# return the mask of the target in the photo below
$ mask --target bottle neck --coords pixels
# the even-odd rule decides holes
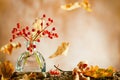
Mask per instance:
[[[27,41],[26,44],[27,52],[34,53],[32,52],[36,51],[36,42],[34,41]]]

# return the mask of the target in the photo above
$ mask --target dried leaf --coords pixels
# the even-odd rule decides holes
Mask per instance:
[[[31,35],[35,35],[36,33],[37,29],[38,30],[42,31],[45,27],[46,26],[45,21],[44,19],[40,18],[36,18],[33,24],[32,25],[32,26],[36,31],[31,33],[33,34]]]
[[[81,7],[79,4],[79,2],[74,2],[76,3],[71,3],[64,5],[63,5],[60,7],[64,10],[66,10],[70,11]]]
[[[60,55],[67,55],[67,54],[69,47],[69,43],[68,42],[64,42],[59,46],[58,47],[55,53],[50,56],[49,57],[49,58],[53,58]]]
[[[12,52],[13,50],[21,47],[21,45],[18,41],[17,43],[9,43],[0,48],[0,52],[7,53],[8,54],[12,54]]]
[[[88,0],[82,0],[84,1],[80,4],[82,8],[83,7],[86,11],[91,12],[92,11],[90,3],[89,4]]]
[[[84,0],[81,2],[76,2],[63,5],[61,5],[61,8],[64,10],[70,11],[78,8],[82,8],[89,12],[91,12],[92,11],[90,3],[89,4],[88,0]]]
[[[100,68],[97,66],[92,66],[91,65],[90,70],[84,72],[84,75],[96,78],[104,77],[108,77],[112,76],[115,71],[116,70],[112,67],[111,66],[106,69],[102,68]]]
[[[2,75],[4,78],[10,78],[14,71],[14,67],[10,61],[6,61],[2,63],[1,62],[1,67],[0,67]]]

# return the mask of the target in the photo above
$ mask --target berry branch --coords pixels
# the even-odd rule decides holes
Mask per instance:
[[[54,27],[52,27],[51,31],[47,30],[48,27],[51,26],[52,22],[53,24],[53,19],[49,18],[48,17],[47,21],[45,20],[46,16],[44,13],[43,16],[39,19],[35,21],[35,23],[33,24],[37,25],[38,28],[39,26],[39,29],[35,27],[37,26],[32,26],[31,28],[28,26],[24,27],[26,28],[21,28],[21,27],[20,23],[17,23],[17,26],[13,28],[11,34],[12,32],[12,38],[10,39],[10,43],[11,42],[15,39],[19,37],[23,37],[25,40],[31,42],[29,44],[31,45],[28,47],[27,48],[28,51],[32,52],[35,47],[36,49],[36,45],[33,44],[34,41],[40,42],[40,38],[44,37],[45,36],[46,36],[51,39],[56,38],[58,38],[58,34],[56,33],[55,32],[56,28]],[[47,22],[43,23],[43,20]],[[38,21],[40,20],[41,22]]]

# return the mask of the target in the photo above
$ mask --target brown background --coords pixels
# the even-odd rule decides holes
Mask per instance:
[[[54,24],[57,28],[58,33],[60,38],[52,40],[46,39],[42,39],[37,48],[44,56],[46,60],[47,66],[47,70],[53,68],[54,63],[55,65],[59,64],[61,69],[68,70],[72,70],[76,65],[79,61],[83,61],[84,60],[88,61],[89,64],[94,65],[98,65],[101,67],[107,67],[111,65],[117,69],[120,69],[120,0],[90,0],[90,4],[92,5],[93,12],[91,13],[87,12],[84,10],[79,8],[72,11],[65,11],[60,8],[60,5],[71,2],[74,2],[78,0],[25,0],[0,0],[0,47],[8,42],[11,35],[10,32],[13,27],[16,26],[16,23],[19,22],[24,26],[26,25],[31,26],[33,21],[35,20],[35,18],[39,17],[44,13],[49,17],[53,18],[54,20]],[[60,56],[53,59],[52,59],[47,58],[55,51],[58,45],[63,41],[67,41],[70,42],[70,47],[67,56]],[[15,50],[11,56],[4,54],[0,53],[0,60],[3,61],[6,59],[11,61],[15,66],[15,63],[19,55],[24,51],[25,51],[25,46],[22,46],[22,48],[18,50]],[[15,41],[20,41],[23,45],[24,43],[23,38],[20,38]]]

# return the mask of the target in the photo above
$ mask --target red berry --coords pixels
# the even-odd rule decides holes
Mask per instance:
[[[13,35],[14,31],[13,29],[11,33],[12,33]]]
[[[19,35],[22,35],[22,32],[19,32]]]
[[[37,42],[40,42],[40,39],[37,39]]]
[[[23,33],[25,33],[25,29],[22,29]]]
[[[12,35],[12,38],[15,39],[15,35]]]
[[[44,33],[47,34],[48,34],[48,30],[45,30]]]
[[[47,15],[43,14],[43,18],[47,17],[45,16]]]
[[[53,20],[51,19],[52,24],[53,22]]]
[[[48,21],[51,21],[51,18],[48,18]]]
[[[49,26],[49,23],[46,23],[46,26]]]
[[[47,36],[51,39],[53,39],[53,37],[51,35]]]
[[[25,37],[29,36],[28,35],[24,33]]]
[[[52,31],[55,31],[57,29],[54,27],[53,26]]]
[[[17,28],[13,28],[13,31],[16,32],[17,30]]]
[[[56,33],[55,32],[55,37],[58,38],[58,34]]]
[[[20,28],[20,23],[17,23],[17,28]]]
[[[32,32],[35,32],[35,29],[32,29]]]
[[[43,32],[42,35],[45,35],[45,32]]]
[[[28,46],[27,50],[29,51],[30,49]]]
[[[36,45],[33,45],[33,48],[36,48]]]
[[[18,36],[21,34],[19,33],[15,34]]]
[[[52,33],[52,36],[55,36],[55,33]]]
[[[32,52],[32,49],[28,50],[31,52]]]
[[[47,34],[50,36],[51,34],[48,30]]]
[[[26,33],[29,35],[30,35],[30,32]]]
[[[43,23],[39,24],[42,26],[43,26]]]
[[[40,30],[38,30],[37,33],[40,34]]]
[[[29,28],[30,27],[26,26],[26,30],[29,30]]]
[[[10,39],[10,43],[11,42],[14,40]]]

